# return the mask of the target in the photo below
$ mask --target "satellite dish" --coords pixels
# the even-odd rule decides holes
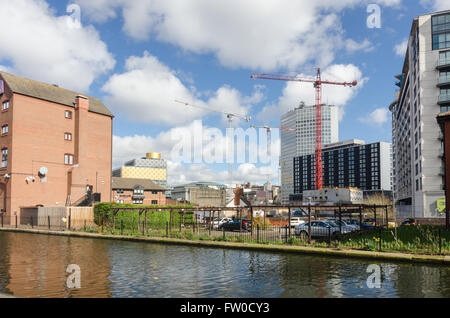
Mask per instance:
[[[46,167],[41,167],[39,171],[39,174],[43,176],[46,176],[48,173],[48,168]]]

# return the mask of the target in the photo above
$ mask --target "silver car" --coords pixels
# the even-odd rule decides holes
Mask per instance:
[[[338,225],[331,222],[319,221],[311,221],[311,237],[330,237],[328,236],[335,237],[339,232],[340,234],[340,229]],[[309,222],[307,222],[296,226],[294,231],[296,236],[300,237],[302,239],[306,239],[309,235]]]
[[[326,219],[325,222],[331,222],[335,224],[339,227],[340,225],[342,228],[342,233],[347,233],[359,230],[360,229],[359,226],[358,226],[351,224],[346,223],[344,220],[334,219],[336,218],[329,218],[331,219]]]

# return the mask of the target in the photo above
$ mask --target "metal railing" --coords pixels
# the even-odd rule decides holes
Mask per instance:
[[[256,219],[244,226],[228,228],[222,224],[214,224],[213,219],[205,220],[201,222],[193,217],[193,213],[186,212],[182,213],[172,211],[171,215],[164,219],[160,215],[150,214],[145,218],[131,217],[125,213],[118,213],[114,221],[109,217],[103,216],[94,222],[69,218],[35,217],[19,218],[15,215],[17,224],[6,224],[4,215],[0,215],[0,227],[58,231],[76,231],[126,236],[149,237],[161,237],[191,240],[200,240],[251,243],[256,244],[281,244],[297,246],[309,246],[314,247],[350,249],[391,252],[396,251],[411,253],[442,255],[450,255],[450,232],[439,226],[406,226],[394,227],[388,225],[390,220],[380,216],[376,219],[370,218],[360,223],[357,217],[350,220],[346,217],[347,223],[336,224],[325,218],[308,217],[303,219],[303,224],[289,226],[289,220],[277,220],[278,224],[273,224],[268,220]]]

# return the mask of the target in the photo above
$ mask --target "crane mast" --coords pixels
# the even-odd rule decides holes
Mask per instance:
[[[315,78],[309,78],[297,76],[267,74],[255,74],[251,75],[251,78],[256,79],[262,79],[286,81],[308,82],[313,83],[315,90],[316,116],[316,124],[315,131],[316,135],[315,144],[315,189],[319,190],[323,189],[323,173],[322,150],[323,145],[322,134],[322,85],[326,84],[329,85],[339,85],[347,87],[353,87],[357,85],[357,81],[349,82],[339,82],[324,80],[321,79],[321,72],[320,68],[317,68],[317,74]]]

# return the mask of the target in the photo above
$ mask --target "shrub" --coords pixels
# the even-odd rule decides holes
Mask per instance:
[[[104,225],[111,228],[113,221],[113,209],[128,208],[173,208],[172,215],[172,226],[177,228],[180,224],[181,218],[180,210],[185,208],[184,223],[193,223],[193,214],[187,212],[193,212],[192,206],[148,206],[128,204],[106,203],[100,203],[95,205],[94,210],[94,220],[97,225],[100,225],[101,221],[99,220],[103,219]],[[121,211],[116,214],[115,223],[115,228],[120,230],[123,221],[124,230],[137,230],[139,215],[139,211],[126,211],[128,210]],[[165,228],[167,223],[170,222],[170,210],[157,211],[153,210],[147,213],[147,228]],[[141,215],[141,225],[145,218],[144,212]]]

